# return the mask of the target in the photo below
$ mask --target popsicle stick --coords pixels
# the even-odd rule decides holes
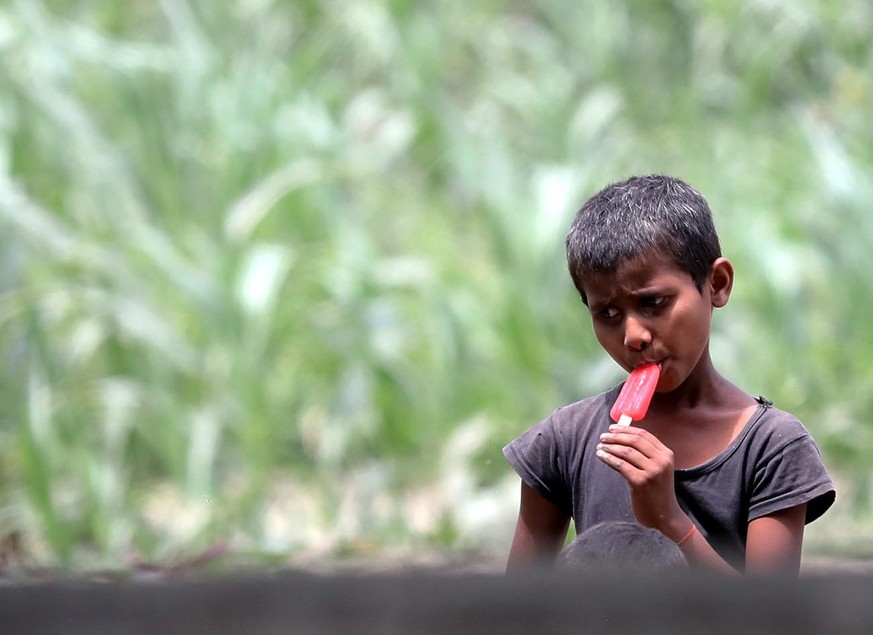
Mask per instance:
[[[622,414],[619,419],[617,423],[618,426],[629,426],[633,421],[630,415]]]

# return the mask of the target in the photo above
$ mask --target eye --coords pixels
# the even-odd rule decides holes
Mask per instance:
[[[650,312],[648,313],[654,313],[666,307],[668,298],[666,296],[652,295],[650,296],[642,296],[639,300],[640,309]]]
[[[601,319],[610,320],[615,318],[620,314],[617,308],[609,306],[603,306],[605,307],[598,308],[595,312],[596,317]]]

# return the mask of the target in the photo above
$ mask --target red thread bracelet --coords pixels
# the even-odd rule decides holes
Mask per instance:
[[[684,537],[682,537],[677,543],[676,541],[677,546],[680,546],[688,540],[689,540],[696,530],[696,526],[693,522],[691,528],[687,533]]]

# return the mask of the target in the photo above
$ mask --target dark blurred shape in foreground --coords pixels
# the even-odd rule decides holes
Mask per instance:
[[[515,575],[439,575],[425,572],[396,575],[317,575],[302,573],[147,584],[138,583],[115,585],[73,581],[27,586],[10,586],[0,591],[0,630],[5,633],[51,634],[184,633],[353,633],[357,634],[414,633],[571,633],[782,633],[796,635],[807,633],[869,634],[873,629],[873,576],[817,576],[794,580],[775,578],[718,578],[693,576],[590,576],[554,571]]]

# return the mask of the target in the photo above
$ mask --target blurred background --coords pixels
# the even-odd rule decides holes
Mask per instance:
[[[281,566],[347,560],[444,563],[480,561],[502,567],[517,512],[518,480],[501,455],[503,445],[559,406],[621,382],[624,374],[599,348],[566,271],[562,244],[572,216],[583,200],[608,183],[633,174],[660,172],[684,178],[707,197],[738,277],[731,304],[717,312],[712,353],[719,369],[752,394],[764,394],[802,419],[819,443],[840,490],[836,506],[806,531],[810,558],[873,559],[873,354],[871,285],[873,222],[873,5],[866,0],[755,1],[441,0],[5,0],[0,9],[0,561],[8,566],[123,570],[141,563],[174,563],[219,551],[233,564]]]

